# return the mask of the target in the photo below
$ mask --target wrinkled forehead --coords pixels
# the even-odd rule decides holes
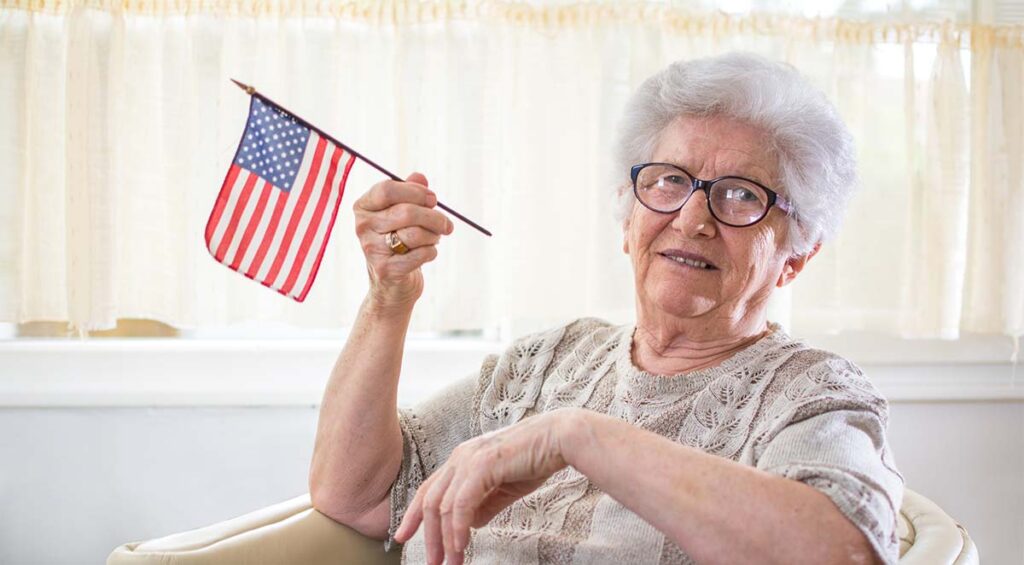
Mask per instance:
[[[723,116],[679,116],[661,131],[653,152],[651,161],[674,163],[700,178],[709,179],[724,176],[740,176],[752,179],[770,187],[779,186],[778,162],[770,136],[761,128],[742,121]]]

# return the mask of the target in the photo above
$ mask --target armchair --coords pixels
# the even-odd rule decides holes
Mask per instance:
[[[213,525],[148,541],[128,543],[118,547],[108,556],[107,565],[205,565],[238,563],[267,565],[279,563],[392,565],[400,562],[400,551],[384,552],[382,542],[368,538],[312,509],[308,494]],[[898,534],[900,538],[900,565],[978,565],[978,552],[967,531],[927,498],[908,489],[905,493],[898,520]]]

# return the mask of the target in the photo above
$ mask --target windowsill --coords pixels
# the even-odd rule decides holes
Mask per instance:
[[[291,340],[198,340],[174,339],[28,340],[0,341],[0,407],[146,406],[313,406],[318,405],[326,382],[345,340],[341,339]],[[944,351],[930,349],[920,342],[909,348],[890,345],[880,349],[874,342],[845,339],[829,344],[827,339],[809,340],[817,346],[830,348],[857,361],[884,395],[892,402],[1024,400],[1024,368],[1015,380],[1014,369],[1003,349],[952,347],[947,342]],[[499,341],[479,339],[410,339],[406,344],[398,402],[405,406],[425,397],[457,379],[475,373],[486,354],[498,353],[504,348]]]
[[[337,340],[196,340],[167,339],[112,339],[81,341],[80,340],[24,340],[0,342],[0,367],[4,367],[0,383],[0,406],[114,406],[257,405],[285,406],[318,405],[328,377],[345,342]],[[477,370],[484,355],[501,350],[498,343],[466,339],[425,339],[408,341],[403,361],[403,372],[410,377],[401,380],[398,399],[404,404],[410,403],[451,381]]]

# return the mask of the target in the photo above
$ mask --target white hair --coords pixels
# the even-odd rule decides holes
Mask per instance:
[[[769,188],[781,189],[795,209],[789,220],[789,241],[793,256],[806,254],[818,243],[832,238],[837,232],[857,182],[855,150],[852,137],[833,104],[792,66],[747,53],[731,53],[714,57],[675,62],[646,80],[627,102],[615,147],[617,175],[629,172],[631,166],[650,161],[663,130],[679,116],[722,116],[748,123],[765,131],[769,137],[770,148],[777,157],[781,186]],[[616,180],[615,218],[625,225],[635,200],[631,187]]]

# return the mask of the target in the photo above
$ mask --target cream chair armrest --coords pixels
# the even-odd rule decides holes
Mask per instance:
[[[958,524],[957,525],[963,540],[963,548],[953,565],[979,565],[980,559],[977,548],[973,541],[964,527]]]
[[[257,565],[300,563],[311,565],[338,564],[397,565],[400,561],[400,551],[383,552],[383,542],[368,538],[314,510],[307,494],[218,524],[145,542],[128,543],[115,549],[108,558],[107,565],[205,565],[242,563]],[[932,565],[936,564],[977,565],[979,561],[978,550],[965,530],[929,499],[906,488],[899,517],[900,565]]]
[[[107,559],[107,565],[128,565],[157,564],[163,565],[264,564],[301,563],[310,565],[329,564],[354,564],[387,565],[400,563],[400,552],[397,548],[385,554],[383,542],[368,538],[312,509],[309,494],[299,497],[213,525],[148,541],[129,543],[116,548]]]
[[[901,510],[899,533],[901,540],[901,550],[900,565],[932,565],[937,564],[978,565],[978,554],[973,542],[963,527],[958,524],[937,505],[927,498],[909,489],[905,489]]]

